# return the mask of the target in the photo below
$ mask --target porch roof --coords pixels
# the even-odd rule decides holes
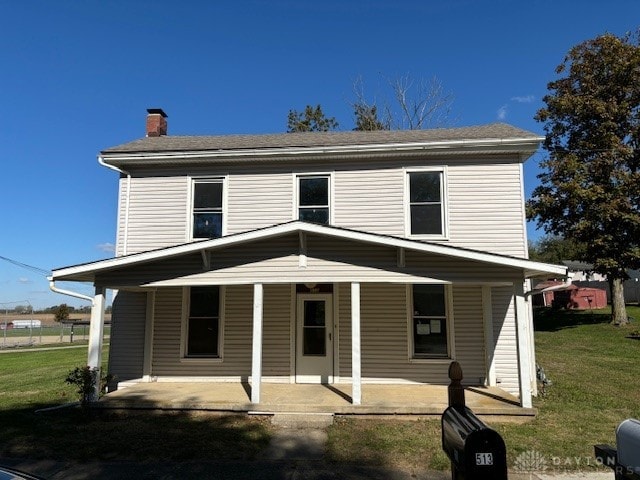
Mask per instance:
[[[169,260],[201,253],[203,266],[207,267],[209,262],[209,253],[232,247],[240,247],[244,245],[294,234],[300,236],[300,254],[304,256],[303,239],[305,234],[317,235],[330,239],[351,241],[370,246],[387,247],[441,257],[472,262],[476,264],[483,264],[487,267],[507,269],[516,276],[526,278],[549,275],[563,277],[567,276],[567,267],[532,261],[526,259],[422,241],[343,228],[295,221],[208,240],[197,241],[170,247],[52,270],[51,281],[81,281],[95,282],[97,277],[104,275],[111,275],[120,271],[137,267],[145,267]]]

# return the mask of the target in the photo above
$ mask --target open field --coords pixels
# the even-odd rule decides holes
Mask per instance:
[[[0,456],[12,457],[25,456],[76,460],[103,459],[185,460],[254,458],[267,444],[273,429],[264,419],[196,413],[85,411],[78,409],[66,409],[36,414],[35,409],[75,400],[74,389],[62,382],[72,368],[85,364],[85,348],[41,352],[11,352],[0,355]],[[640,417],[640,387],[637,375],[640,358],[640,341],[626,338],[627,334],[639,328],[637,323],[623,329],[609,326],[607,312],[557,312],[541,311],[536,320],[536,338],[538,359],[553,383],[546,396],[537,398],[533,404],[539,409],[539,417],[527,424],[493,424],[503,436],[508,448],[508,462],[511,467],[519,454],[536,452],[545,457],[549,470],[592,470],[596,468],[593,456],[593,443],[615,443],[614,430],[618,423],[627,417]],[[447,470],[449,464],[440,447],[440,421],[393,421],[338,419],[329,430],[327,461]],[[629,314],[640,319],[640,308],[630,306]]]

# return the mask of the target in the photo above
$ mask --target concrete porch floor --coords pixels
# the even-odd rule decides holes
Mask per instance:
[[[447,385],[376,385],[368,384],[362,385],[362,405],[351,405],[351,384],[336,384],[328,385],[263,383],[260,404],[250,403],[250,384],[202,382],[167,382],[147,383],[139,382],[110,393],[103,397],[96,406],[100,408],[141,409],[171,409],[261,413],[265,414],[284,413],[329,413],[337,415],[391,415],[440,416],[447,407]],[[517,398],[496,387],[466,387],[465,392],[466,404],[479,416],[508,420],[526,420],[534,417],[537,410],[519,407]]]

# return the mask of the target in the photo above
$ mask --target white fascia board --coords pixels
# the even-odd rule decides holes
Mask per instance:
[[[567,276],[567,267],[494,254],[473,250],[468,250],[449,246],[363,232],[295,221],[248,232],[146,252],[101,261],[87,264],[59,269],[52,272],[52,280],[59,280],[88,273],[93,274],[114,269],[206,250],[213,250],[227,246],[275,237],[295,232],[311,233],[379,245],[406,249],[503,266],[522,269],[525,277],[538,276],[545,274],[552,274],[560,276]]]
[[[142,160],[147,163],[180,160],[184,162],[191,160],[199,161],[203,159],[243,159],[250,158],[254,160],[267,159],[275,157],[290,157],[319,156],[330,157],[334,155],[363,154],[406,152],[424,153],[429,151],[438,152],[449,150],[474,150],[498,149],[507,152],[517,152],[524,153],[526,157],[534,153],[545,137],[526,137],[520,138],[464,140],[400,143],[306,147],[291,147],[206,151],[169,151],[161,153],[155,152],[125,153],[121,154],[104,152],[100,155],[104,162],[113,166],[124,165]]]

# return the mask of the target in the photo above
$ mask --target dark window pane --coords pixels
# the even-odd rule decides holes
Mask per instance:
[[[219,287],[192,287],[190,293],[190,317],[218,317],[219,313]]]
[[[324,177],[320,177],[316,178],[299,178],[299,206],[324,206],[329,204],[328,197],[329,199],[328,188],[328,178]]]
[[[188,335],[188,341],[187,356],[218,356],[218,322],[217,318],[213,319],[209,318],[189,318]]]
[[[194,213],[193,238],[219,238],[222,234],[222,213]]]
[[[304,326],[321,327],[325,327],[325,307],[326,303],[323,301],[304,301]]]
[[[303,355],[316,355],[323,356],[326,354],[325,333],[325,328],[305,327],[303,333]]]
[[[445,319],[432,320],[424,319],[414,319],[414,354],[419,357],[436,356],[448,356],[447,345],[446,323]]]
[[[414,316],[439,316],[444,317],[446,314],[444,286],[442,285],[416,285],[413,286],[413,304]]]
[[[417,173],[409,173],[410,189],[410,202],[440,202],[440,172],[421,172]]]
[[[299,208],[299,219],[303,221],[315,223],[325,224],[329,223],[329,208]]]
[[[194,208],[198,209],[205,208],[213,208],[222,209],[222,183],[220,182],[210,183],[206,182],[194,183]]]
[[[434,205],[411,205],[411,234],[442,234],[441,204],[436,204]]]

